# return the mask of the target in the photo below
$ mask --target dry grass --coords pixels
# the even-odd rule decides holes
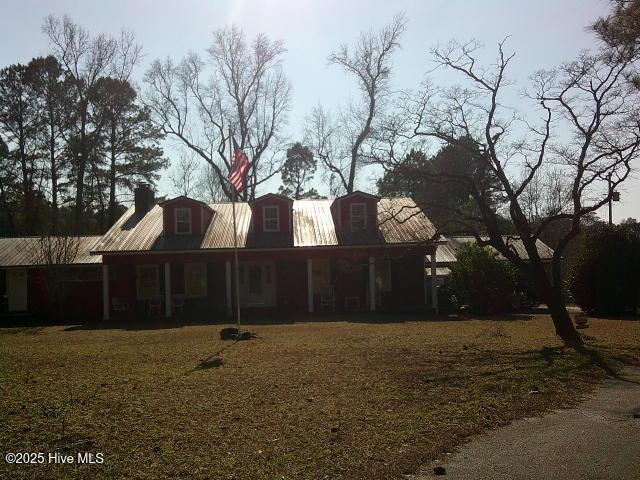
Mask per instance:
[[[222,343],[217,337],[220,326],[190,326],[181,328],[129,330],[121,329],[88,330],[57,327],[0,331],[2,394],[0,443],[6,451],[75,452],[81,451],[104,452],[105,464],[89,466],[0,466],[0,473],[12,478],[108,478],[333,479],[394,478],[416,470],[419,465],[450,451],[468,436],[527,415],[537,415],[549,409],[572,404],[592,388],[604,373],[599,358],[561,349],[546,316],[525,320],[493,321],[485,320],[423,321],[413,316],[396,323],[311,322],[250,327],[259,337],[248,342]],[[604,362],[616,369],[623,358],[638,355],[640,347],[640,321],[592,320],[588,333]],[[393,317],[378,317],[382,322]]]

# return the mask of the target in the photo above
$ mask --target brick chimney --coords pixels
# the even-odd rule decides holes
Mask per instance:
[[[139,182],[134,190],[135,207],[135,211],[136,215],[140,216],[144,216],[152,207],[154,203],[154,193],[149,183],[143,182]]]

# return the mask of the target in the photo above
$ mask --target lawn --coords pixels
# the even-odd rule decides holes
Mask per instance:
[[[547,316],[513,317],[499,321],[466,319],[438,321],[406,316],[356,317],[353,322],[332,321],[250,326],[258,338],[243,342],[222,342],[217,338],[221,325],[200,325],[177,328],[117,328],[49,327],[0,330],[2,392],[0,445],[5,452],[103,452],[105,462],[100,465],[66,465],[0,466],[0,477],[47,479],[56,478],[315,479],[389,479],[413,472],[423,463],[446,454],[471,435],[524,416],[537,415],[552,408],[571,405],[590,391],[604,374],[603,365],[618,369],[622,359],[640,355],[640,321],[591,320],[589,344],[599,355],[582,355],[560,348]]]

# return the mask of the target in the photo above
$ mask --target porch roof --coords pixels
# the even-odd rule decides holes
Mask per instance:
[[[50,248],[41,246],[40,241],[41,237],[26,237],[0,238],[0,268],[5,267],[22,267],[51,265],[52,263],[70,265],[82,265],[99,264],[103,261],[101,255],[92,255],[91,251],[102,236],[96,236],[90,236],[70,237],[78,239],[77,251],[73,258],[66,258],[64,262],[55,262],[47,261],[47,257],[55,257],[56,255],[48,254],[56,247]],[[52,237],[53,242],[59,241],[60,237]],[[65,255],[57,255],[59,259],[64,259]],[[75,250],[75,244],[72,249]],[[71,242],[75,243],[75,239]]]
[[[138,217],[131,206],[93,248],[94,253],[102,253],[230,249],[234,248],[232,203],[209,204],[214,213],[213,218],[203,236],[174,235],[164,237],[162,208],[156,205],[142,218]],[[292,244],[290,237],[280,242],[259,242],[251,229],[251,208],[247,202],[236,202],[237,234],[238,248],[291,247],[297,248],[326,247],[354,244],[339,237],[330,208],[333,200],[294,200],[292,208],[293,214],[292,223],[293,227]],[[382,198],[378,204],[378,229],[357,243],[363,245],[382,245],[426,243],[435,239],[438,231],[411,198]]]
[[[458,253],[463,245],[472,244],[476,243],[475,237],[469,236],[449,236],[440,238],[446,242],[439,245],[436,253],[436,262],[438,266],[449,265],[456,262]],[[530,259],[521,239],[513,236],[504,236],[504,241],[509,245],[513,247],[520,258],[524,260]],[[538,253],[542,260],[549,261],[553,258],[553,250],[542,241],[538,239],[536,242],[536,246]],[[498,253],[497,258],[501,260],[505,260],[504,256]],[[486,246],[491,250],[495,252],[494,247]]]

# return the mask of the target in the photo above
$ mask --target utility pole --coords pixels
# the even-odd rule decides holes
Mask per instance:
[[[620,192],[616,191],[613,191],[612,186],[612,173],[609,173],[607,177],[608,183],[608,190],[609,194],[608,209],[609,225],[613,225],[612,216],[612,205],[614,201],[616,202],[620,201]]]
[[[612,183],[611,179],[612,175],[610,172],[607,177],[608,181],[608,190],[609,196],[608,209],[609,221],[609,225],[613,225],[612,218],[612,204],[613,200]]]

